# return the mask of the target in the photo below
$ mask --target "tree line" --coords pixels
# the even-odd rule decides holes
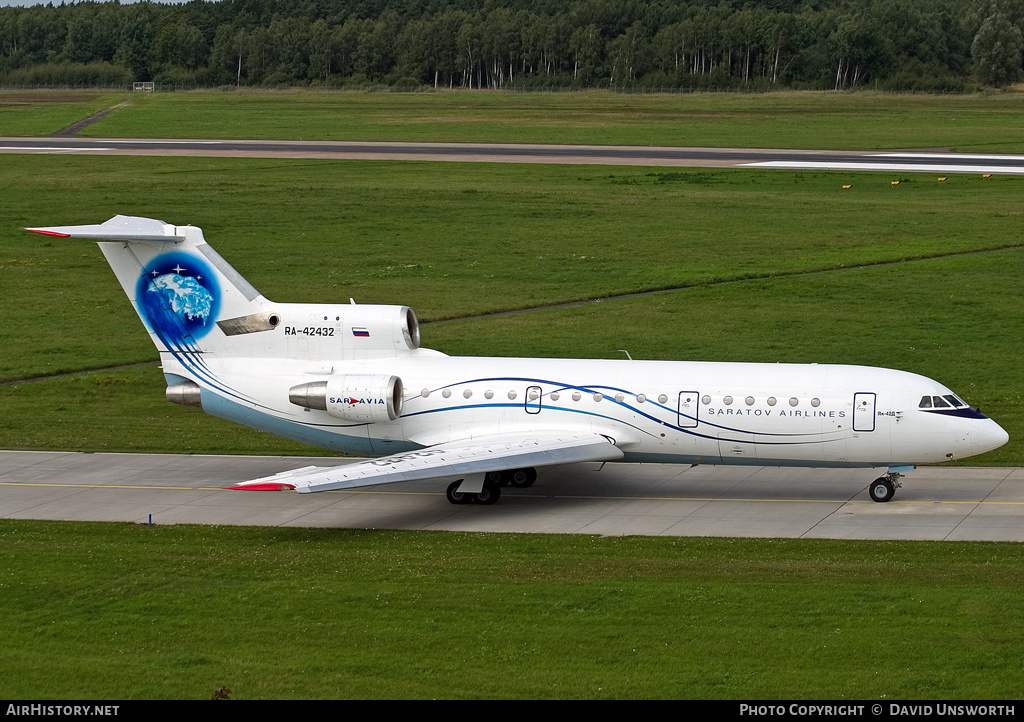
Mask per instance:
[[[357,87],[376,84],[454,88],[505,88],[588,87],[880,89],[887,90],[950,91],[1010,84],[1024,76],[1024,3],[1014,0],[596,0],[324,0],[195,0],[179,6],[142,2],[123,6],[116,1],[0,8],[0,85],[119,85],[141,80],[183,87],[248,86],[296,86]]]

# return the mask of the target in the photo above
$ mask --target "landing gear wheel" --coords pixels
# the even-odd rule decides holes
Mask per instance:
[[[509,480],[506,475],[506,472],[498,471],[494,471],[485,473],[485,481],[497,483],[500,486],[508,486]]]
[[[460,480],[453,482],[447,487],[446,494],[446,498],[450,503],[458,505],[472,503],[474,495],[460,492],[459,493],[458,489],[462,482],[461,478]]]
[[[887,502],[892,498],[895,493],[895,486],[889,478],[885,477],[881,477],[872,482],[869,488],[869,493],[873,501],[878,502]]]
[[[506,472],[508,481],[514,488],[526,488],[532,486],[536,480],[537,476],[536,469],[532,468],[517,469]]]
[[[498,484],[489,480],[485,480],[482,491],[474,495],[474,502],[481,505],[490,505],[496,503],[500,497],[501,491]]]

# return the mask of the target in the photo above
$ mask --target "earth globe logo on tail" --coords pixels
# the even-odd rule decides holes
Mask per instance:
[[[182,252],[172,252],[158,256],[147,264],[137,282],[136,297],[139,309],[150,328],[172,350],[188,349],[194,341],[206,335],[214,327],[220,303],[220,292],[214,272],[201,258]]]

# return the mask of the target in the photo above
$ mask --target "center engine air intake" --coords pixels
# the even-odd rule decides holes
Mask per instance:
[[[400,377],[385,375],[344,374],[331,376],[326,380],[296,385],[289,390],[289,399],[291,403],[305,408],[323,410],[332,416],[348,421],[360,423],[380,423],[396,420],[401,414],[404,390]]]

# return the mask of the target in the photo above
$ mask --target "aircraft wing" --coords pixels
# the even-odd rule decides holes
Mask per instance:
[[[343,489],[414,480],[449,478],[504,470],[588,461],[613,461],[622,459],[623,453],[607,437],[591,432],[575,433],[543,431],[493,435],[449,442],[422,449],[335,467],[306,467],[246,482],[229,488],[243,490],[278,490],[290,488],[303,493]]]

